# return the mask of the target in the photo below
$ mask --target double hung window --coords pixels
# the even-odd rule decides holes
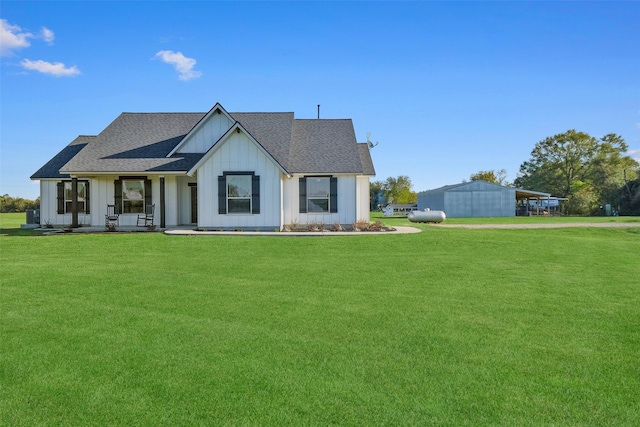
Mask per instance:
[[[224,172],[218,179],[218,214],[260,214],[260,177],[253,172]]]
[[[77,208],[79,213],[85,213],[86,207],[85,201],[86,199],[85,195],[86,191],[85,182],[78,181],[77,188]],[[64,197],[65,213],[72,213],[72,182],[64,182]]]
[[[308,176],[299,178],[299,213],[338,213],[337,194],[337,177],[323,176]]]
[[[144,180],[122,180],[122,213],[144,213],[145,191]]]
[[[330,198],[330,177],[309,177],[307,180],[307,212],[329,212]]]
[[[152,193],[151,184],[151,180],[143,176],[122,176],[114,182],[114,201],[118,208],[118,212],[124,214],[139,214],[145,212],[145,206],[152,204],[151,193]]]
[[[251,213],[252,189],[252,184],[251,175],[226,175],[227,199],[227,213]]]
[[[57,183],[57,212],[60,214],[68,214],[72,213],[73,195],[72,181],[62,181]],[[77,180],[77,207],[78,213],[89,213],[89,181],[83,181]]]

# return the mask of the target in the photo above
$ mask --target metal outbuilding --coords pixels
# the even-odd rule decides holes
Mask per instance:
[[[418,209],[423,210],[427,208],[434,210],[443,210],[448,218],[465,217],[511,217],[516,216],[516,207],[519,200],[525,200],[533,198],[541,199],[551,197],[548,193],[512,188],[479,180],[444,186],[439,188],[418,193]]]

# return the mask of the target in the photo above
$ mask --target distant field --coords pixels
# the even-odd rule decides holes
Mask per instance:
[[[348,425],[537,426],[636,425],[640,415],[640,289],[639,272],[640,227],[501,230],[448,229],[419,223],[422,234],[320,237],[168,236],[158,233],[19,235],[0,236],[1,306],[0,425]],[[0,228],[12,228],[15,218],[0,215]],[[409,225],[406,219],[393,219],[388,224]],[[639,221],[632,218],[602,218],[617,221]],[[556,218],[522,218],[529,222]]]
[[[0,229],[4,229],[19,228],[22,223],[23,225],[26,221],[26,213],[0,213]]]

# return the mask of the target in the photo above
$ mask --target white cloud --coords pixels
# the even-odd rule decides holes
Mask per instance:
[[[59,62],[55,63],[51,63],[41,60],[32,61],[28,59],[21,60],[22,67],[28,70],[32,70],[40,72],[44,74],[49,74],[58,77],[69,77],[81,74],[79,70],[76,66],[66,67],[64,64]]]
[[[195,59],[186,57],[180,52],[175,52],[167,50],[157,52],[156,57],[159,58],[164,62],[173,66],[179,73],[179,79],[185,81],[198,78],[202,75],[202,72],[192,70],[196,63]]]
[[[25,48],[30,46],[29,38],[34,38],[33,34],[26,32],[22,32],[22,29],[18,26],[9,24],[7,20],[3,19],[0,19],[0,56],[6,56],[12,54],[14,50]]]
[[[53,31],[45,27],[42,27],[41,32],[41,36],[42,38],[47,44],[52,45],[55,38],[55,35]]]

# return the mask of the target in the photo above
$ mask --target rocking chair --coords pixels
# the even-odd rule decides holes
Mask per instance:
[[[144,214],[138,215],[137,220],[137,226],[149,227],[153,227],[155,205],[154,204],[150,205],[146,205],[145,212]]]
[[[119,225],[119,219],[118,206],[116,205],[107,205],[107,213],[105,216],[105,227],[109,228],[113,226],[118,227]]]

